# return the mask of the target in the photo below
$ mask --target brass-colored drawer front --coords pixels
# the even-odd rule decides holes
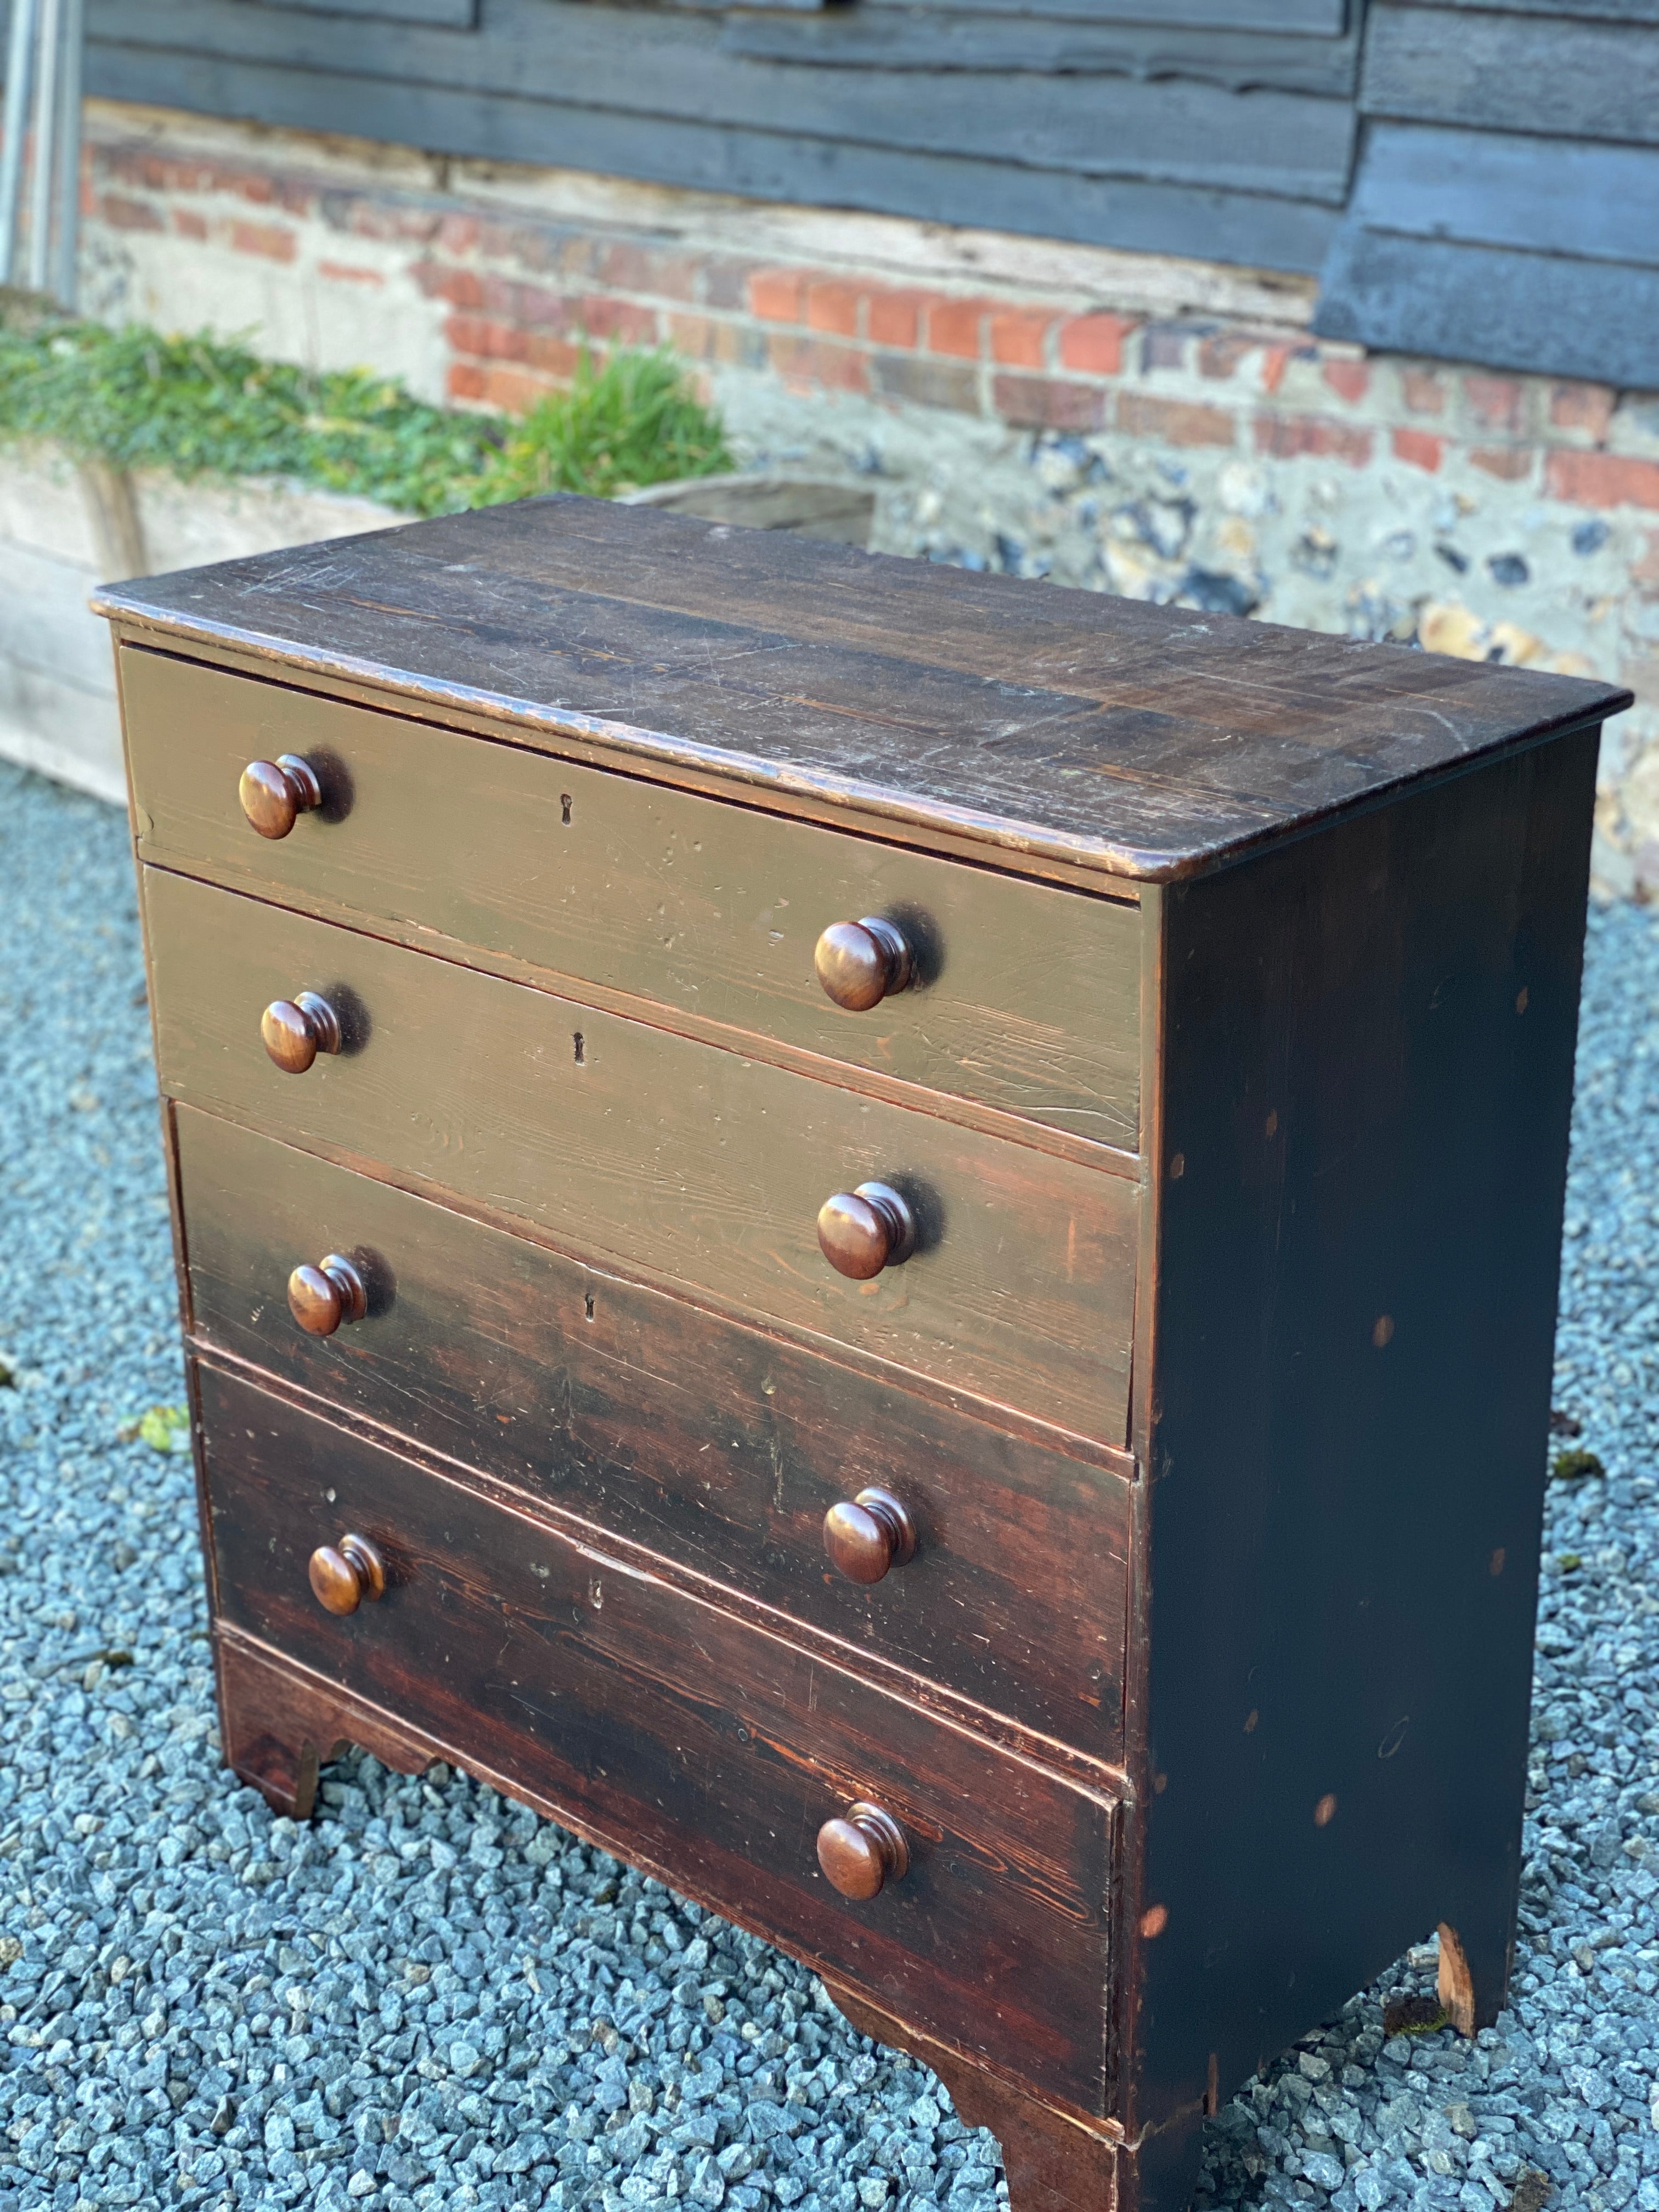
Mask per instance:
[[[1116,1447],[1125,1441],[1139,1194],[1135,1182],[957,1126],[172,874],[143,872],[162,1085],[167,1094],[288,1139],[385,1166],[394,1176],[532,1224],[574,1251],[623,1262],[758,1316],[804,1328]],[[872,1177],[912,1190],[924,1225],[923,1249],[868,1282],[845,1280],[821,1256],[815,1223],[822,1200]],[[347,1048],[292,1075],[274,1066],[259,1039],[264,1007],[313,991],[346,1011]]]
[[[1122,1478],[657,1291],[643,1288],[228,1121],[182,1105],[173,1109],[196,1339],[416,1442],[1109,1763],[1121,1757],[1131,1486]],[[916,1553],[867,1587],[830,1570],[823,1532],[826,1512],[873,1484],[896,1498],[918,1534]],[[366,1311],[323,1334],[300,1327],[284,1297],[291,1271],[338,1252],[368,1285]]]
[[[848,1978],[925,2029],[1020,2071],[1041,2087],[1096,2114],[1106,2108],[1117,1809],[1111,1796],[1080,1789],[565,1535],[213,1369],[198,1369],[217,1609],[232,1626],[413,1725],[454,1756],[478,1764],[821,1967]],[[819,1872],[817,1835],[860,1802],[875,1802],[900,1828],[909,1863],[875,1896],[852,1903]],[[350,1534],[373,1548],[384,1587],[342,1619],[313,1597],[308,1559]]]
[[[545,755],[128,647],[120,654],[127,739],[142,858],[476,960],[524,966],[639,998],[902,1080],[974,1099],[1126,1151],[1139,1148],[1139,909],[556,759]],[[814,946],[826,926],[874,915],[905,916],[937,975],[862,1014],[830,1004],[814,974]],[[249,762],[287,752],[317,766],[325,799],[278,840],[256,835],[238,804],[238,781]]]

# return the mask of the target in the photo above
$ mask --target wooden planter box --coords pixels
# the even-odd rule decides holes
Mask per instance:
[[[88,611],[88,597],[98,583],[268,551],[285,545],[367,532],[406,518],[375,502],[268,479],[182,482],[162,470],[125,474],[78,464],[51,445],[0,451],[0,756],[117,803],[125,804],[125,781],[107,625]]]

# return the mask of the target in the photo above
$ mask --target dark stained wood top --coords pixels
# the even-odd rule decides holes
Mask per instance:
[[[857,551],[605,502],[558,497],[489,509],[106,588],[96,611],[179,642],[226,647],[434,707],[500,720],[521,741],[556,748],[560,734],[599,743],[638,772],[715,771],[763,805],[768,789],[883,821],[944,828],[999,848],[1005,860],[1061,861],[1139,881],[1171,880],[1485,755],[1619,712],[1632,695],[1607,684],[1480,664]]]

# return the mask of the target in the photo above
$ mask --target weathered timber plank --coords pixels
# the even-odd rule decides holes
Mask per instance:
[[[1659,268],[1659,149],[1427,125],[1380,123],[1370,126],[1345,225],[1436,240]],[[1555,333],[1540,332],[1540,349],[1548,351]],[[1483,294],[1478,311],[1486,313],[1491,301]],[[1585,333],[1589,344],[1601,336],[1598,331]],[[1650,373],[1659,379],[1659,359]]]
[[[1167,21],[1115,23],[1103,17],[1061,21],[1014,10],[988,14],[951,9],[885,8],[861,0],[860,6],[793,18],[769,11],[737,10],[726,18],[720,50],[758,59],[928,73],[1016,70],[1059,74],[1120,75],[1139,79],[1179,76],[1239,92],[1266,88],[1344,99],[1352,97],[1358,81],[1359,41],[1357,30],[1340,38],[1314,38],[1237,28],[1190,28]]]
[[[677,9],[653,15],[650,39],[639,36],[639,15],[580,0],[497,0],[482,35],[463,40],[441,31],[242,7],[234,0],[148,0],[140,20],[127,9],[96,25],[130,48],[211,58],[217,64],[307,70],[318,99],[346,87],[369,118],[380,100],[406,105],[414,89],[557,105],[562,161],[602,169],[632,168],[628,155],[641,130],[672,121],[699,126],[712,149],[718,128],[823,143],[843,161],[872,147],[1086,174],[1273,194],[1339,205],[1346,188],[1353,123],[1347,102],[1265,90],[1241,98],[1213,85],[1183,80],[1094,82],[1020,71],[968,86],[945,76],[922,102],[902,75],[860,69],[830,74],[721,52],[718,20]],[[569,137],[584,109],[593,155]]]
[[[1643,388],[1655,379],[1655,334],[1659,331],[1659,269],[1452,243],[1357,228],[1340,235],[1328,262],[1315,328],[1322,334],[1356,340],[1367,346]]]
[[[1659,143],[1659,45],[1646,23],[1551,20],[1541,15],[1403,5],[1397,0],[1376,0],[1369,10],[1360,95],[1362,112],[1402,119],[1464,124],[1482,129],[1527,132],[1543,127],[1556,137]]]

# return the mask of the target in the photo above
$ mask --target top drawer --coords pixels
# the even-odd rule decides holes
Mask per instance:
[[[140,855],[165,865],[512,971],[528,965],[920,1085],[973,1098],[1126,1151],[1139,1149],[1139,915],[1137,908],[938,858],[128,646],[119,660]],[[866,1012],[832,1005],[815,975],[814,947],[828,925],[868,916],[894,921],[915,948],[919,980]],[[313,766],[324,799],[279,840],[256,834],[237,798],[243,769],[287,752]]]

